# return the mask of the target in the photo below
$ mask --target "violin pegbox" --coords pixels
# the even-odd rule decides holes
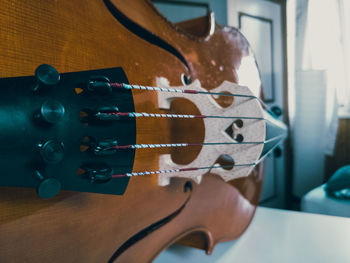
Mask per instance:
[[[204,174],[210,173],[218,175],[225,181],[229,181],[236,178],[248,176],[260,158],[263,148],[266,135],[266,125],[263,110],[261,104],[248,87],[241,86],[231,82],[224,81],[220,86],[209,91],[215,93],[229,93],[245,96],[235,96],[232,104],[225,108],[219,105],[211,95],[162,92],[158,93],[158,102],[159,108],[169,110],[173,99],[180,98],[184,98],[194,103],[202,115],[221,116],[221,118],[203,118],[205,130],[205,135],[203,143],[215,143],[215,145],[203,145],[195,160],[190,163],[185,165],[177,164],[173,162],[170,154],[164,154],[159,157],[159,170],[186,169],[191,170],[186,172],[158,174],[158,184],[162,186],[169,185],[171,177],[183,177],[192,179],[199,184]],[[201,86],[199,80],[195,80],[193,83],[185,87],[171,87],[174,88],[188,89],[207,92]],[[221,167],[219,166],[217,160],[223,157],[232,161],[234,165]],[[163,78],[157,78],[157,86],[161,88],[170,88],[167,81]],[[206,169],[192,170],[195,167],[209,167]],[[231,135],[233,130],[236,135]],[[209,168],[215,166],[219,168],[211,168]]]

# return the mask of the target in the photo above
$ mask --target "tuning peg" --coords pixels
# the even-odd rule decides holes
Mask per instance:
[[[57,101],[53,100],[49,100],[49,101],[44,102],[41,107],[39,112],[35,115],[35,118],[43,121],[47,123],[52,124],[59,122],[63,117],[65,113],[65,109],[63,105]]]
[[[45,178],[39,171],[35,171],[34,175],[36,179],[40,180],[39,184],[37,186],[37,194],[42,198],[48,199],[53,197],[57,195],[59,192],[61,188],[61,183],[56,178],[50,177]]]
[[[88,167],[86,166],[82,167],[82,169],[85,173],[83,174],[83,178],[84,177],[90,181],[90,183],[105,183],[109,181],[112,177],[113,173],[113,169],[108,166],[104,164],[101,164],[97,167]]]
[[[37,91],[42,88],[47,87],[51,87],[59,83],[60,79],[60,75],[57,70],[53,67],[49,65],[45,64],[41,64],[43,65],[38,66],[35,72],[35,82],[32,88],[34,90],[32,91]]]
[[[111,87],[109,78],[105,76],[91,76],[88,82],[87,89],[88,91],[92,92],[109,94],[112,93],[112,87]]]
[[[37,149],[38,149],[43,160],[48,163],[58,163],[62,161],[64,157],[64,146],[62,142],[55,141],[51,140],[49,140],[44,143],[40,143],[37,145]]]
[[[95,155],[103,156],[112,155],[116,153],[117,151],[114,147],[118,145],[118,143],[116,139],[115,139],[109,138],[111,139],[105,139],[94,143],[93,147],[92,145],[92,150]]]
[[[119,120],[120,118],[120,116],[112,113],[118,113],[119,111],[118,107],[114,106],[107,106],[105,107],[101,107],[94,111],[93,116],[96,120],[103,121],[110,121]]]

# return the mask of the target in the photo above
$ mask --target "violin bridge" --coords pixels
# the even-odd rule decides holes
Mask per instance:
[[[236,178],[248,176],[258,161],[263,149],[266,133],[266,126],[262,106],[248,87],[241,86],[231,82],[225,81],[218,88],[211,90],[211,92],[222,93],[222,92],[234,94],[246,95],[251,97],[235,96],[232,104],[225,108],[219,105],[211,95],[197,95],[182,93],[172,93],[162,92],[158,93],[158,104],[161,109],[170,109],[171,100],[178,98],[184,98],[194,103],[202,114],[227,117],[232,116],[237,116],[237,118],[220,118],[214,119],[204,118],[205,136],[203,143],[218,142],[217,146],[203,146],[200,152],[194,160],[190,163],[185,165],[177,164],[173,162],[170,154],[164,154],[159,157],[159,170],[174,169],[189,169],[190,171],[176,173],[160,174],[158,177],[158,184],[162,186],[169,185],[171,177],[183,177],[190,178],[199,184],[202,179],[203,175],[210,173],[218,175],[225,181],[229,181]],[[226,156],[233,161],[233,165],[229,169],[221,167],[213,167],[220,156]],[[191,84],[185,87],[187,89],[207,91],[201,87],[199,80],[196,80]],[[163,78],[158,78],[157,83],[158,87],[169,88],[167,80]],[[228,142],[262,142],[254,144],[219,144]],[[227,131],[232,129],[233,126],[236,130],[239,137],[230,136]],[[191,170],[194,167],[209,167],[206,169]],[[251,119],[246,119],[246,117],[255,117]],[[238,120],[240,125],[235,125]]]

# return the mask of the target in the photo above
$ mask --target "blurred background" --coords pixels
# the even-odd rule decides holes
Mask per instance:
[[[160,12],[174,23],[206,15],[210,10],[214,12],[217,23],[239,28],[251,44],[260,70],[265,100],[277,117],[288,125],[288,139],[265,158],[265,175],[259,206],[255,216],[247,231],[236,241],[221,243],[217,245],[212,256],[205,256],[202,251],[175,244],[161,254],[155,262],[299,262],[350,262],[350,255],[348,251],[348,238],[350,231],[350,0],[190,0],[183,1],[165,0],[152,0]]]

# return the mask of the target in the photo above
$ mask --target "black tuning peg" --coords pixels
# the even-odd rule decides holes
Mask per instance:
[[[91,76],[88,82],[87,89],[90,92],[94,92],[104,94],[108,94],[112,93],[112,87],[111,87],[109,78],[105,76]]]
[[[40,180],[37,186],[37,194],[42,198],[48,199],[53,197],[56,196],[59,192],[61,188],[61,183],[56,178],[50,177],[45,178],[39,171],[35,171],[34,175],[37,180]]]
[[[38,66],[35,72],[35,82],[32,88],[34,90],[32,91],[37,91],[42,88],[46,87],[50,87],[58,84],[60,80],[60,75],[57,70],[53,67],[49,65],[45,64],[41,64],[43,65]]]
[[[53,163],[58,163],[62,161],[64,157],[64,146],[62,142],[55,141],[51,140],[49,140],[44,143],[40,143],[37,145],[37,149],[38,149],[43,160],[48,163],[55,164]]]
[[[47,123],[52,124],[59,122],[63,117],[65,113],[65,109],[63,105],[57,101],[53,100],[50,100],[43,103],[39,111],[35,116],[35,118],[43,121]]]
[[[99,164],[98,166],[94,167],[88,167],[86,166],[82,167],[82,170],[86,172],[83,174],[83,178],[84,177],[90,181],[90,183],[105,183],[109,181],[112,177],[113,173],[113,169],[108,166],[104,164]]]
[[[118,143],[116,139],[109,138],[111,139],[106,139],[96,142],[92,145],[92,150],[95,155],[103,156],[112,155],[116,153],[117,151],[118,150],[114,147],[118,145]]]

